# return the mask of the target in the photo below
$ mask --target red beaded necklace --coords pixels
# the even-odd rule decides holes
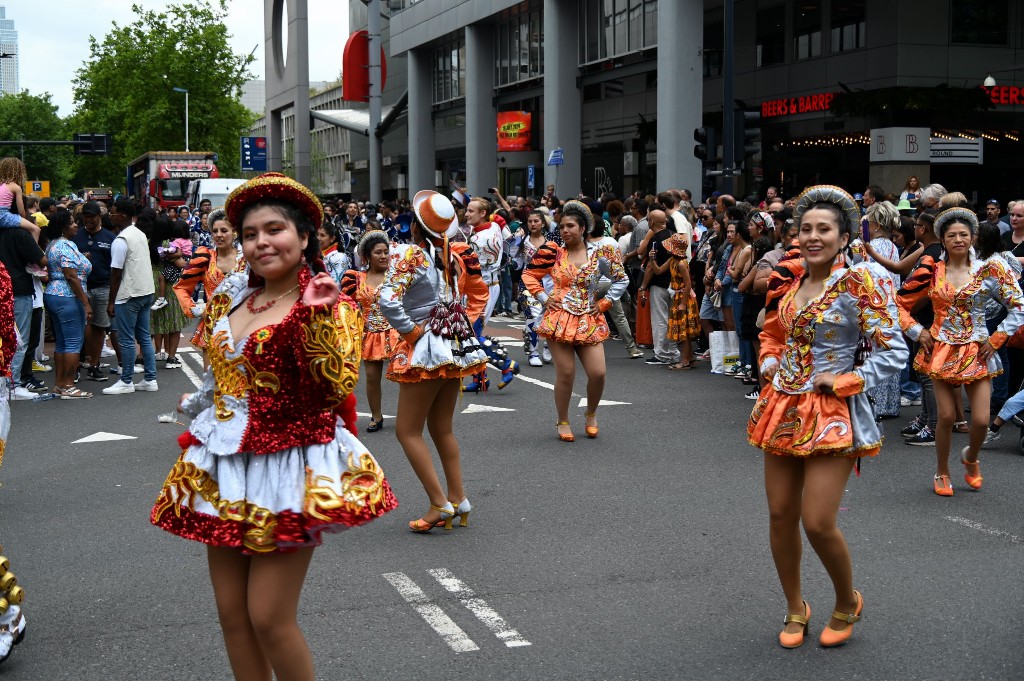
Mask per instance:
[[[254,301],[257,296],[266,290],[262,288],[258,290],[251,296],[247,299],[246,304],[247,310],[251,313],[255,315],[266,311],[273,307],[277,302],[286,296],[300,288],[298,283],[297,285],[283,294],[258,307],[255,306]]]

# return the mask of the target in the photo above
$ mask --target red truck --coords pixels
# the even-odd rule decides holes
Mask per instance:
[[[127,166],[126,175],[127,194],[131,198],[144,201],[146,206],[153,207],[171,208],[186,205],[186,194],[189,183],[196,179],[219,178],[219,172],[215,164],[218,155],[213,152],[181,152],[151,151],[135,159]]]

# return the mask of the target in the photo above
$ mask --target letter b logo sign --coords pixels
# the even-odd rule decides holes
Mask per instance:
[[[876,150],[877,154],[882,155],[886,154],[886,139],[884,135],[877,135]]]
[[[916,134],[906,134],[906,154],[913,154],[918,153],[919,147]]]

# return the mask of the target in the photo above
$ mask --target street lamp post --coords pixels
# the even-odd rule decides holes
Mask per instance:
[[[185,97],[185,151],[189,152],[189,92],[187,88],[173,87],[173,91],[177,92],[184,93]]]

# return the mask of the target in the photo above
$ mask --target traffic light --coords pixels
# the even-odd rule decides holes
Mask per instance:
[[[761,147],[761,130],[760,125],[761,115],[760,111],[750,111],[736,110],[734,118],[735,122],[734,157],[736,167],[741,167],[746,159],[760,153]]]
[[[85,133],[87,134],[73,134],[73,140],[80,143],[85,142],[89,144],[75,144],[74,151],[74,155],[98,155],[105,156],[111,154],[111,144],[112,136],[108,134]]]
[[[694,148],[694,156],[703,162],[710,162],[714,160],[717,149],[714,127],[699,127],[694,130],[694,140],[698,143]]]

